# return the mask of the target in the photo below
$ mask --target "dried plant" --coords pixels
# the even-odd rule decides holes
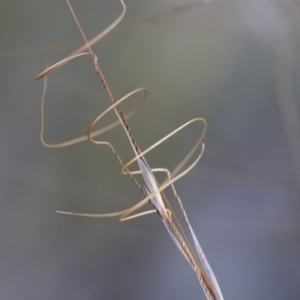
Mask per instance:
[[[174,182],[181,178],[193,168],[201,158],[204,150],[204,145],[202,141],[206,132],[207,124],[204,118],[196,118],[189,121],[170,133],[147,149],[142,151],[138,145],[130,129],[127,121],[130,116],[137,112],[146,99],[147,95],[147,88],[138,88],[118,100],[115,99],[107,81],[98,62],[98,58],[92,49],[92,46],[108,34],[123,18],[126,12],[126,7],[124,1],[120,0],[123,8],[121,15],[107,28],[91,40],[87,40],[85,35],[72,7],[69,0],[66,0],[85,43],[78,49],[66,58],[47,68],[36,77],[36,80],[44,78],[44,86],[41,109],[41,141],[46,147],[53,148],[65,147],[79,143],[88,140],[92,143],[98,145],[104,145],[108,146],[113,154],[121,165],[122,174],[129,176],[144,195],[144,199],[134,206],[123,211],[107,214],[88,214],[58,211],[59,213],[90,217],[107,217],[120,216],[120,221],[124,221],[151,213],[157,212],[174,242],[178,248],[194,270],[204,290],[207,299],[214,300],[222,300],[223,298],[221,291],[211,268],[202,250],[190,223],[180,198],[178,195],[174,186]],[[43,137],[44,127],[44,103],[47,84],[47,76],[53,71],[59,68],[70,61],[84,55],[90,55],[93,61],[95,70],[101,82],[105,89],[112,104],[94,120],[88,128],[87,135],[73,140],[58,144],[49,144],[45,142]],[[181,130],[195,122],[199,122],[203,124],[202,132],[198,140],[194,146],[186,156],[172,172],[164,168],[159,168],[151,169],[145,158],[145,155],[159,145]],[[127,136],[135,156],[128,162],[124,164],[112,145],[109,142],[96,140],[95,137],[119,125],[121,124]],[[191,245],[164,192],[167,187],[170,187],[178,203],[184,219],[189,230],[194,244],[194,249]],[[143,97],[139,104],[129,114],[124,115],[119,105],[128,98],[137,93],[143,93]],[[102,129],[92,132],[93,128],[100,119],[110,111],[114,111],[118,117],[118,121],[109,125]],[[132,215],[132,213],[146,204],[148,201],[154,209]],[[159,183],[153,174],[157,172],[162,172],[166,174],[165,182]],[[182,170],[191,159],[198,149],[197,157],[189,166]],[[128,168],[136,161],[140,169],[133,171]],[[144,186],[140,185],[135,175],[142,175],[144,182]]]

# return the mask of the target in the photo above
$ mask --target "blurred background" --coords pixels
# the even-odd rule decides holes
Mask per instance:
[[[299,54],[300,2],[295,0],[212,1],[204,4],[199,1],[177,0],[127,0],[127,14],[121,24],[94,48],[115,97],[119,98],[141,85],[148,88],[149,96],[145,105],[129,122],[140,147],[145,149],[183,123],[195,117],[204,117],[208,123],[205,153],[199,164],[176,185],[195,231],[219,282],[225,299],[274,299],[300,299],[300,158],[299,119],[300,75]],[[206,299],[196,276],[173,243],[158,216],[154,214],[122,223],[117,218],[97,219],[60,215],[54,210],[91,213],[103,213],[126,209],[144,198],[129,179],[121,175],[118,163],[107,148],[93,145],[87,142],[63,149],[46,149],[39,140],[42,82],[34,82],[34,77],[45,68],[46,63],[53,64],[76,49],[83,42],[65,2],[40,0],[25,1],[11,0],[0,3],[0,91],[1,95],[0,124],[1,145],[0,150],[1,217],[0,222],[0,299],[81,299]],[[90,56],[73,61],[49,76],[45,108],[45,140],[50,143],[58,143],[84,134],[92,120],[111,103],[95,74]],[[119,1],[74,1],[72,3],[87,36],[91,38],[115,20],[122,10]],[[150,153],[147,158],[152,167],[175,168],[195,142],[202,130],[200,126],[191,126]],[[133,154],[122,128],[118,127],[100,138],[110,140],[125,163]],[[128,112],[138,101],[137,96],[121,106]],[[99,128],[115,120],[116,116],[112,113],[100,122]]]

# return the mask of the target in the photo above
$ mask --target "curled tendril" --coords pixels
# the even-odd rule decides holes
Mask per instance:
[[[92,143],[98,145],[105,145],[109,148],[120,164],[122,174],[129,176],[144,195],[144,199],[132,207],[122,211],[106,214],[90,214],[56,211],[60,213],[80,216],[93,217],[111,217],[120,216],[120,221],[124,221],[151,213],[157,212],[161,218],[169,233],[176,245],[190,264],[196,273],[208,300],[223,300],[222,294],[215,277],[202,250],[190,223],[180,198],[175,188],[174,183],[189,172],[198,162],[202,157],[204,150],[204,145],[202,142],[207,129],[207,123],[205,119],[199,117],[191,120],[182,125],[143,151],[139,147],[131,131],[127,121],[131,116],[139,110],[146,100],[148,92],[146,88],[138,88],[130,92],[118,100],[115,99],[98,62],[97,56],[93,51],[91,47],[116,27],[123,18],[126,12],[126,7],[124,1],[120,0],[123,8],[122,12],[118,18],[107,28],[91,40],[87,39],[72,7],[69,0],[66,0],[84,40],[85,44],[67,57],[47,68],[34,78],[37,79],[45,78],[41,107],[41,130],[40,137],[44,146],[51,148],[67,147],[88,140]],[[44,130],[44,105],[47,82],[47,76],[55,70],[61,67],[74,59],[86,55],[92,56],[95,70],[110,99],[112,104],[97,117],[90,125],[86,135],[69,141],[57,144],[50,144],[46,143],[43,136]],[[202,132],[195,144],[183,160],[177,166],[172,172],[165,168],[150,168],[144,156],[148,153],[180,131],[190,125],[197,122],[203,123]],[[96,140],[95,137],[110,130],[118,125],[122,125],[134,152],[135,156],[128,162],[124,164],[121,158],[115,150],[111,143],[107,141]],[[177,201],[193,240],[194,248],[191,245],[164,192],[167,187],[170,187]],[[137,93],[143,93],[143,96],[139,103],[125,116],[120,107],[121,103]],[[99,130],[93,132],[93,129],[97,122],[110,111],[114,111],[118,117],[118,121],[114,122]],[[149,201],[154,209],[133,215],[131,214],[146,204]],[[158,172],[162,172],[166,174],[166,179],[160,185],[153,174]],[[145,181],[146,187],[142,187],[134,176],[136,175],[142,175]],[[130,171],[128,168],[137,161],[140,170]],[[195,154],[198,149],[199,152],[192,163],[182,171],[182,170]]]

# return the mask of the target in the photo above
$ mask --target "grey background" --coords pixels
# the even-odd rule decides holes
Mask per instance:
[[[188,1],[149,1],[127,0],[127,16],[113,34],[94,48],[116,98],[137,87],[146,86],[150,93],[144,108],[129,121],[140,147],[144,149],[189,119],[200,116],[207,119],[209,128],[205,138],[206,148],[203,158],[193,170],[176,184],[197,235],[217,277],[225,299],[300,299],[300,210],[299,187],[300,182],[299,109],[299,1],[284,0],[246,1],[216,1],[177,12],[171,9]],[[141,200],[142,196],[129,179],[121,175],[118,164],[107,148],[85,143],[63,149],[45,149],[39,141],[42,82],[34,82],[33,78],[49,63],[54,63],[70,53],[81,39],[65,1],[23,1],[11,0],[0,3],[0,104],[0,180],[1,204],[0,215],[0,299],[206,299],[194,273],[174,245],[156,214],[121,223],[116,219],[90,219],[56,214],[55,210],[94,213],[102,213],[125,209]],[[84,134],[91,121],[110,103],[93,70],[90,58],[86,57],[70,63],[49,77],[46,104],[45,140],[56,143]],[[92,37],[111,23],[121,12],[119,1],[74,1],[73,5],[88,37]],[[200,132],[198,127],[194,126],[177,135],[147,156],[150,166],[174,168],[194,143]],[[122,128],[117,128],[103,137],[112,142],[125,162],[133,156]],[[122,105],[127,111],[137,102],[136,98]],[[101,122],[102,126],[116,119],[112,113]],[[121,31],[139,22],[143,25],[127,31]]]

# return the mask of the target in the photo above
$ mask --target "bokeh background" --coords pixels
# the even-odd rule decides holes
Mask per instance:
[[[256,299],[300,299],[300,159],[299,118],[300,76],[299,55],[300,3],[296,0],[266,0],[262,1],[218,0],[203,4],[198,1],[178,0],[127,0],[127,16],[115,31],[94,48],[107,79],[117,99],[136,87],[145,86],[149,89],[149,98],[141,111],[130,119],[132,130],[142,150],[183,123],[195,117],[205,117],[208,123],[208,131],[205,138],[206,150],[199,164],[176,185],[201,244],[217,277],[225,299],[237,300]],[[69,148],[51,150],[43,147],[39,139],[42,83],[32,80],[48,63],[52,64],[66,56],[82,42],[81,38],[65,2],[40,0],[24,1],[1,1],[0,18],[0,131],[1,139],[0,156],[1,200],[0,215],[0,299],[55,299],[89,300],[100,299],[206,299],[195,275],[173,243],[160,220],[155,214],[121,223],[116,219],[96,219],[57,215],[54,210],[94,213],[102,213],[125,209],[141,200],[142,196],[129,179],[121,175],[118,163],[108,150],[86,142]],[[109,101],[93,70],[91,59],[87,57],[70,63],[50,76],[46,98],[45,140],[50,143],[61,142],[84,134],[92,120],[109,105]],[[91,38],[111,23],[122,12],[119,1],[73,0],[73,4],[87,36]],[[151,166],[174,169],[200,135],[202,129],[193,125],[146,156]],[[113,143],[125,162],[133,156],[123,130],[119,127],[102,136]],[[137,97],[122,106],[128,112],[137,101]],[[103,126],[116,119],[113,113],[99,124]]]

